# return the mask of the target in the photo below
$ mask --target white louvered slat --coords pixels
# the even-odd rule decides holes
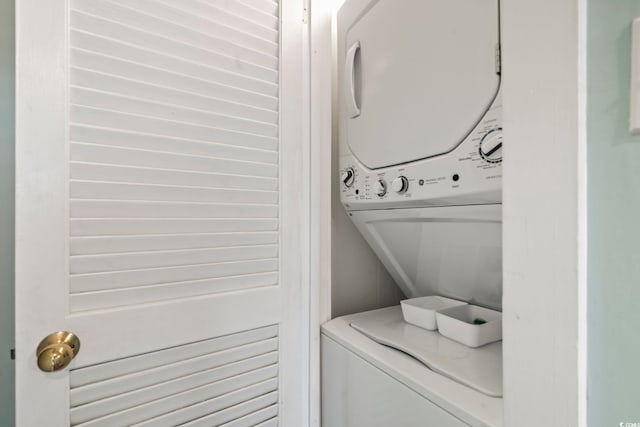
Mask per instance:
[[[188,13],[182,7],[182,3],[163,3],[156,0],[137,0],[133,2],[125,0],[112,0],[113,2],[123,6],[129,7],[164,21],[170,22],[181,27],[196,31],[200,34],[219,40],[230,42],[235,45],[269,54],[273,56],[278,56],[278,46],[277,42],[252,35],[235,28],[227,26],[217,20],[207,19],[202,16]],[[251,19],[252,15],[267,19],[273,19],[273,15],[264,14],[246,7],[246,13],[242,16]]]
[[[137,426],[160,427],[170,427],[183,424],[189,421],[205,416],[209,413],[220,411],[211,418],[221,418],[222,423],[230,417],[229,408],[247,401],[251,402],[254,399],[258,401],[258,408],[261,406],[277,400],[277,392],[274,391],[277,384],[277,379],[271,379],[227,394],[165,415],[137,424]]]
[[[195,218],[275,218],[277,214],[277,206],[260,204],[238,204],[178,202],[138,201],[127,200],[123,201],[101,200],[76,200],[71,203],[70,216],[73,218]]]
[[[136,51],[142,53],[141,63],[153,66],[159,65],[155,61],[168,61],[169,67],[176,66],[187,73],[198,72],[199,68],[193,70],[169,59],[176,58],[190,64],[205,66],[219,71],[273,83],[277,83],[278,67],[265,67],[261,65],[239,60],[235,55],[226,55],[222,52],[209,49],[209,45],[204,48],[167,37],[163,34],[150,32],[135,26],[123,25],[122,23],[79,10],[72,10],[70,14],[72,26],[72,35],[77,35],[76,40],[72,40],[71,46],[75,48],[84,49],[119,58],[137,61],[131,54]],[[222,83],[228,83],[225,79],[233,77],[216,73],[213,77],[222,76]],[[126,50],[121,53],[114,47],[121,46]],[[135,14],[124,9],[125,19],[129,13]],[[102,2],[104,6],[114,8]],[[150,58],[151,62],[147,63]]]
[[[84,255],[143,251],[158,251],[174,249],[191,249],[241,246],[267,244],[277,244],[277,234],[273,232],[263,232],[259,233],[228,233],[185,235],[134,236],[98,237],[72,238],[70,242],[70,255]]]
[[[257,425],[263,422],[273,419],[277,416],[278,412],[278,408],[275,404],[254,412],[250,414],[245,416],[223,424],[219,427],[252,427]],[[189,426],[197,426],[199,419],[191,424],[186,424]],[[201,425],[207,425],[206,423]]]
[[[216,8],[212,5],[200,0],[159,0],[163,3],[178,8],[195,16],[204,16],[209,20],[213,22],[231,27],[243,32],[269,41],[278,42],[278,32],[277,28],[271,28],[268,26],[258,25],[244,16],[235,14],[223,8]],[[255,7],[272,16],[278,16],[278,3],[268,1],[263,4],[250,1]]]
[[[218,263],[144,269],[84,274],[76,274],[71,277],[70,284],[70,289],[72,293],[88,292],[113,289],[117,289],[151,285],[158,285],[176,283],[187,283],[191,281],[200,281],[217,278],[251,274],[275,272],[278,266],[277,259],[237,261]]]
[[[71,409],[71,416],[72,422],[79,423],[106,416],[113,413],[125,410],[160,399],[175,395],[197,387],[201,387],[251,371],[272,365],[278,361],[275,354],[263,356],[259,356],[236,362],[220,367],[205,370],[176,378],[172,380],[137,389],[76,407]],[[165,368],[172,369],[172,365]]]
[[[189,108],[213,112],[265,123],[277,124],[278,115],[276,111],[266,109],[224,100],[202,93],[190,92],[188,87],[167,87],[147,81],[142,81],[131,78],[126,78],[84,68],[74,67],[71,71],[71,84],[77,87],[88,87],[106,92],[140,98],[162,103],[167,103]],[[236,83],[251,90],[251,86],[244,81]],[[259,89],[266,94],[272,93],[274,89]],[[207,78],[211,78],[213,73],[208,69]],[[136,52],[135,59],[140,60],[140,52]],[[269,101],[270,97],[264,100]]]
[[[207,188],[200,188],[177,186],[169,186],[138,184],[118,183],[87,181],[73,181],[70,186],[70,192],[73,199],[103,199],[107,200],[117,198],[121,200],[156,201],[179,202],[193,202],[210,203],[219,202],[231,204],[235,203],[248,204],[277,204],[277,193],[272,191],[250,190],[238,190]]]
[[[90,143],[98,145],[118,147],[195,156],[224,158],[226,159],[276,164],[278,160],[278,153],[270,150],[262,150],[204,141],[198,141],[152,134],[122,132],[124,131],[96,127],[75,125],[70,130],[70,139],[79,143]]]
[[[221,367],[225,365],[263,355],[271,360],[276,357],[277,343],[276,337],[265,340],[238,346],[210,354],[203,355],[162,366],[133,373],[72,389],[70,395],[71,407],[79,407],[85,404],[125,393],[129,391],[136,390],[163,382],[210,369]],[[167,369],[169,365],[172,369]]]
[[[72,104],[85,106],[107,110],[116,110],[122,113],[145,116],[200,125],[227,129],[233,131],[248,133],[270,137],[277,137],[277,125],[235,117],[226,112],[221,114],[198,109],[177,106],[172,102],[165,102],[149,101],[139,98],[129,96],[117,95],[106,92],[76,87],[71,87],[70,100]]]
[[[192,46],[206,52],[210,52],[234,58],[243,62],[267,68],[278,68],[277,52],[266,52],[247,48],[241,45],[201,33],[189,27],[182,26],[170,20],[153,16],[161,13],[159,9],[162,5],[158,4],[147,9],[146,13],[133,8],[133,2],[123,2],[117,5],[117,1],[93,0],[72,0],[72,8],[95,16],[99,16],[106,21],[117,23],[122,26],[141,31],[158,36],[165,40],[171,40],[186,46]],[[150,6],[145,1],[136,2],[136,7]],[[94,29],[97,33],[101,29]]]
[[[213,126],[198,125],[193,123],[125,113],[83,106],[71,105],[70,112],[73,123],[120,129],[127,131],[146,132],[174,137],[201,140],[267,150],[275,150],[277,146],[277,138],[249,133],[230,130]]]
[[[277,418],[273,418],[271,419],[266,421],[255,426],[253,427],[278,427],[278,422]]]
[[[213,278],[187,282],[176,282],[159,285],[93,292],[72,294],[69,301],[76,311],[82,311],[159,301],[218,293],[236,291],[277,285],[278,273],[271,273],[236,275],[231,277]]]
[[[74,420],[72,408],[72,425],[79,425],[97,427],[111,427],[115,425],[131,425],[153,419],[153,425],[177,425],[173,420],[186,417],[193,417],[188,420],[222,409],[239,401],[274,390],[277,386],[277,366],[272,366],[256,370],[198,387],[147,403],[85,422]],[[88,418],[93,418],[98,412],[88,414]],[[164,421],[155,419],[163,415]],[[207,401],[215,399],[219,401],[214,403]],[[190,414],[183,414],[186,410]]]
[[[252,414],[277,403],[278,346],[277,327],[272,326],[122,359],[71,371],[70,376],[71,425],[90,426],[132,425],[137,423],[153,425],[177,425],[193,420],[213,417],[220,420],[218,424]]]
[[[253,91],[251,84],[236,76],[207,69],[208,73],[201,67],[188,67],[187,71],[176,65],[181,62],[168,57],[137,51],[126,46],[110,46],[114,51],[118,50],[120,56],[116,57],[101,53],[96,53],[86,49],[82,50],[77,48],[71,49],[71,65],[75,67],[138,81],[143,81],[154,85],[187,92],[194,93],[227,102],[243,104],[276,112],[278,105],[277,97]],[[101,44],[107,44],[106,41],[101,40]],[[201,73],[194,72],[202,69]]]
[[[214,170],[218,173],[225,173],[237,175],[265,177],[277,177],[277,165],[272,164],[187,155],[106,146],[90,144],[72,143],[70,155],[72,161],[132,166],[136,167],[161,168],[186,171],[205,172]]]
[[[106,165],[86,163],[72,162],[70,166],[70,173],[73,180],[88,180],[148,184],[158,184],[212,188],[276,190],[278,185],[277,179],[238,175],[234,175],[206,172],[189,172],[164,169],[145,168],[115,165]]]
[[[202,2],[224,11],[231,13],[237,16],[243,17],[248,20],[259,24],[265,27],[274,29],[278,29],[278,20],[275,11],[265,8],[258,3],[221,0],[202,0]]]
[[[97,236],[143,234],[172,234],[195,233],[238,232],[271,231],[276,230],[278,225],[277,220],[267,219],[71,219],[70,225],[71,236]]]
[[[72,256],[70,265],[71,273],[76,274],[143,269],[158,267],[167,267],[249,260],[255,260],[273,258],[277,256],[277,245],[262,245],[242,247],[193,249],[186,249],[175,251],[164,251],[82,256]]]
[[[88,384],[107,380],[128,374],[139,372],[144,370],[162,366],[196,357],[205,355],[259,341],[277,337],[278,331],[277,326],[270,326],[198,342],[108,362],[71,371],[70,382],[72,390]]]
[[[277,392],[271,392],[271,393],[261,396],[255,398],[238,404],[221,411],[182,425],[194,427],[195,426],[215,426],[226,425],[227,422],[246,417],[249,413],[251,415],[259,413],[268,405],[269,412],[273,414],[272,417],[277,413],[277,407],[275,404],[277,401]],[[256,424],[243,424],[251,426]]]

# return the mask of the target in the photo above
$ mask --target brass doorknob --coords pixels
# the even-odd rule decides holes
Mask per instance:
[[[80,341],[78,337],[72,333],[65,331],[60,331],[51,334],[44,338],[38,346],[36,353],[38,367],[45,372],[52,372],[61,370],[68,366],[69,364],[78,353],[80,348]]]

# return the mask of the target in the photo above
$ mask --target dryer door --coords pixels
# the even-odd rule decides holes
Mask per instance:
[[[350,212],[350,216],[359,230],[376,253],[396,282],[408,298],[433,295],[441,295],[500,310],[502,305],[502,280],[501,205],[479,205],[473,206],[441,207]]]
[[[338,18],[340,85],[340,113],[341,141],[346,140],[351,151],[366,167],[374,169],[439,155],[451,151],[467,136],[489,108],[499,88],[499,76],[496,70],[496,51],[499,41],[498,0],[349,0],[341,9]]]

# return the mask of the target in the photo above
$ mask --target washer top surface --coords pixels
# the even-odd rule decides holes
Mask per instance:
[[[363,363],[369,363],[386,373],[470,425],[479,426],[503,427],[503,398],[492,397],[466,386],[433,371],[417,360],[403,352],[378,343],[353,328],[350,324],[366,319],[377,319],[382,322],[402,312],[399,306],[395,306],[377,310],[340,317],[325,323],[322,327],[322,334],[336,342],[363,359]]]
[[[341,97],[341,139],[345,138],[353,155],[368,168],[375,169],[409,162],[450,152],[468,135],[488,109],[499,88],[500,78],[496,71],[496,51],[499,41],[498,0],[372,0],[346,3],[338,17],[340,51]],[[351,101],[359,110],[359,115],[348,108]]]
[[[476,348],[470,348],[443,336],[437,331],[430,331],[405,322],[401,310],[397,307],[362,314],[351,322],[352,327],[377,342],[397,349],[412,356],[434,371],[491,397],[502,397],[503,390],[502,383],[502,341],[496,342]]]

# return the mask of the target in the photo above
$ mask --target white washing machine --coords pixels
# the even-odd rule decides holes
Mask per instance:
[[[338,13],[339,128],[341,200],[351,219],[408,298],[439,294],[501,311],[502,304],[501,225],[502,131],[501,126],[499,0],[347,0]],[[404,323],[399,306],[334,319],[322,327],[322,414],[324,427],[502,426],[502,350],[500,342],[472,350],[439,335]]]

